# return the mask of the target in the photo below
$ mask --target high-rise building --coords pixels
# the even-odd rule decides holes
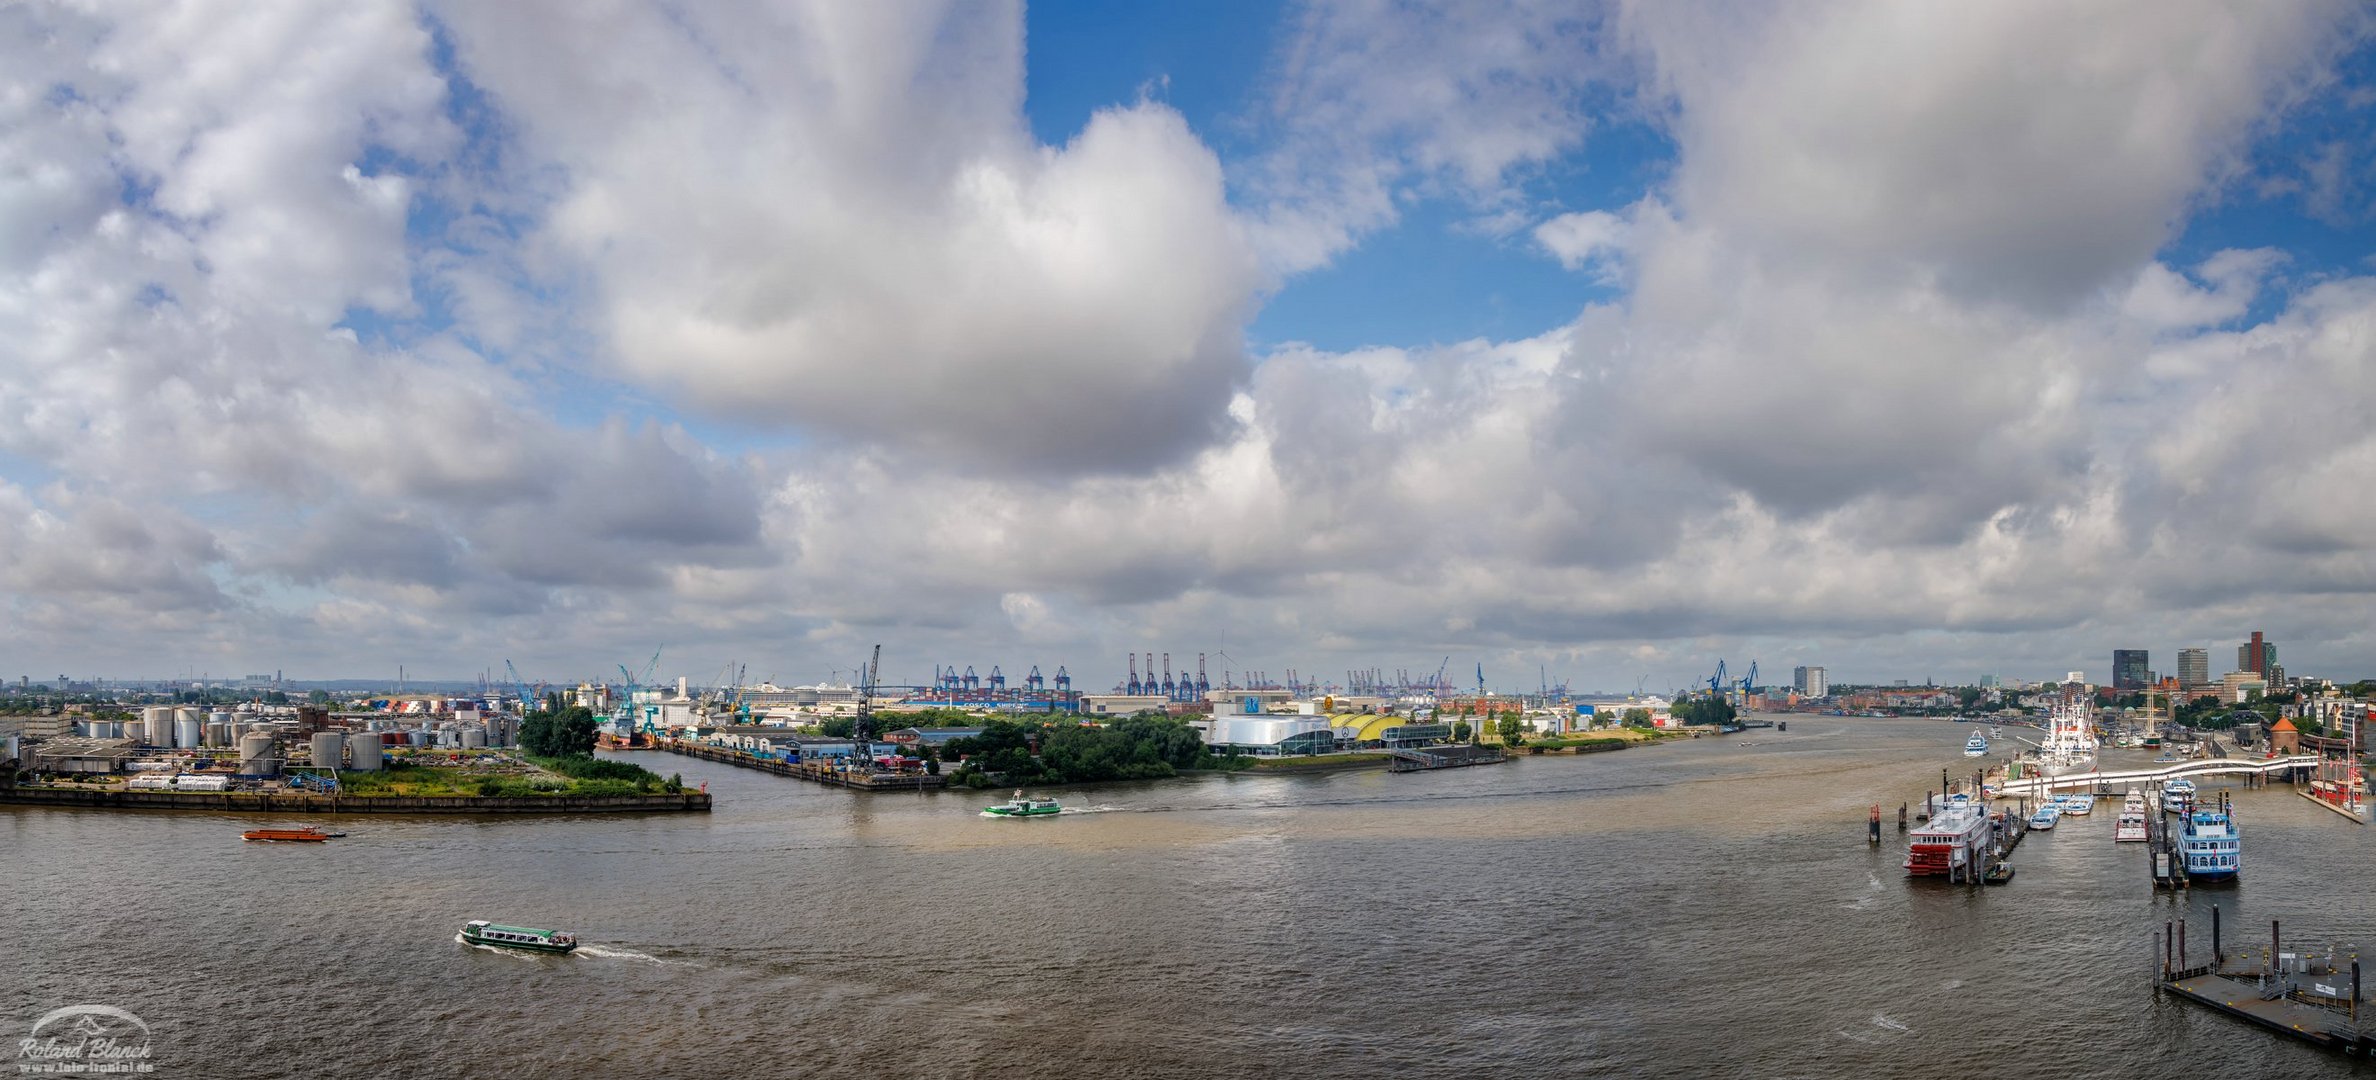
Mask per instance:
[[[2149,680],[2149,651],[2140,649],[2115,649],[2113,655],[2113,688],[2118,691],[2131,691],[2144,689]]]
[[[1826,668],[1819,666],[1799,666],[1794,669],[1793,687],[1800,696],[1818,698],[1828,696],[1828,682]]]
[[[2178,654],[2178,670],[2177,675],[2180,685],[2186,689],[2210,684],[2207,648],[2182,648]]]
[[[2251,632],[2250,640],[2239,648],[2237,670],[2265,675],[2269,666],[2275,662],[2275,645],[2264,640],[2263,631]]]

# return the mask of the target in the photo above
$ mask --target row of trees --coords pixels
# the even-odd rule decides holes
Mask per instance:
[[[993,775],[1013,784],[1053,784],[1171,777],[1180,769],[1226,767],[1226,763],[1210,754],[1196,731],[1177,718],[1144,712],[1097,728],[1066,723],[1046,724],[994,719],[985,724],[982,735],[949,741],[945,750],[948,756],[968,759],[956,775],[959,782],[972,783],[978,776],[985,785]]]
[[[537,711],[524,719],[519,735],[520,748],[530,755],[554,758],[591,757],[595,744],[598,721],[591,710],[577,705],[553,711]]]
[[[1672,706],[1671,713],[1679,723],[1686,725],[1724,725],[1734,722],[1737,712],[1731,703],[1718,695],[1704,695],[1684,698]]]

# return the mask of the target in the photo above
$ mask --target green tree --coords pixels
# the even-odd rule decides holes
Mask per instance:
[[[1965,710],[1969,710],[1975,707],[1983,696],[1983,692],[1975,687],[1962,687],[1956,691],[1960,707]]]
[[[1633,707],[1625,710],[1620,720],[1627,727],[1648,727],[1652,725],[1653,717],[1649,709],[1642,707]]]
[[[1456,742],[1466,743],[1471,740],[1473,732],[1470,724],[1465,721],[1455,722],[1452,728],[1452,739]]]
[[[1522,719],[1516,712],[1501,714],[1496,722],[1497,733],[1504,744],[1512,746],[1524,745],[1525,735]]]

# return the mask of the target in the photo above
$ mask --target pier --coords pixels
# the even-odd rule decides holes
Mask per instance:
[[[2279,922],[2271,920],[2269,940],[2261,947],[2229,955],[2221,939],[2219,908],[2213,908],[2210,962],[2197,965],[2189,962],[2184,919],[2168,924],[2156,934],[2157,990],[2315,1046],[2357,1055],[2376,1055],[2376,1029],[2361,1012],[2362,992],[2360,965],[2355,953],[2287,951],[2282,944]]]
[[[2253,761],[2215,758],[2180,763],[2163,768],[2104,772],[2071,773],[2058,776],[2031,776],[2000,781],[1994,793],[1999,798],[2050,794],[2058,790],[2092,789],[2096,794],[2108,794],[2128,786],[2157,786],[2164,780],[2180,777],[2193,778],[2221,775],[2242,775],[2268,777],[2316,767],[2320,759],[2315,754],[2299,754]]]
[[[948,781],[943,776],[923,773],[845,772],[821,763],[790,762],[774,758],[764,758],[744,752],[677,740],[663,740],[654,748],[667,752],[859,791],[920,791],[945,789]]]

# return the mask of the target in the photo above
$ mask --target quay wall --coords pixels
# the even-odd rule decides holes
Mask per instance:
[[[734,750],[675,740],[664,740],[654,749],[715,762],[861,791],[909,791],[945,789],[948,782],[944,776],[928,774],[845,774],[824,765],[787,762],[779,759],[763,758]]]
[[[307,793],[127,791],[19,787],[0,790],[0,803],[102,809],[151,810],[192,810],[226,812],[281,812],[310,814],[502,814],[711,811],[711,797],[707,792],[660,793],[636,795],[496,797],[456,796],[335,796]]]

